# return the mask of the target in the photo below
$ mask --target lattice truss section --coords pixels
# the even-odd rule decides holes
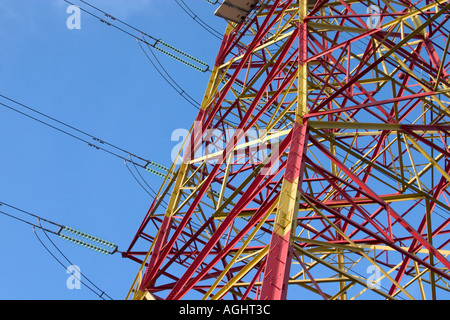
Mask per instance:
[[[166,299],[435,299],[449,298],[450,210],[448,186],[450,179],[449,71],[449,1],[312,1],[262,1],[241,24],[229,23],[199,113],[183,148],[125,255],[143,264],[128,297]]]

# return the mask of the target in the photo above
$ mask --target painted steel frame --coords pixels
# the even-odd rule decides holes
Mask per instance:
[[[274,0],[261,2],[242,24],[229,23],[199,112],[183,149],[181,166],[174,164],[124,256],[140,263],[141,267],[127,299],[302,299],[314,294],[324,299],[380,298],[385,299],[439,299],[449,295],[450,209],[448,188],[450,179],[450,111],[450,64],[447,60],[450,1],[378,1],[380,25],[370,29],[367,19],[374,19],[367,10],[371,3],[363,1],[315,1]],[[367,270],[378,270],[377,279]],[[226,143],[223,148],[217,148],[217,141]],[[216,151],[204,154],[210,147]]]

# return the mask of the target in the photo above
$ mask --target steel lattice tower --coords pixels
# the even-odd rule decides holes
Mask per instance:
[[[198,114],[180,156],[182,164],[174,164],[125,255],[142,264],[128,297],[136,299],[359,299],[436,299],[449,297],[450,209],[448,186],[450,179],[450,130],[449,33],[450,1],[389,1],[320,0],[316,1],[273,0],[258,2],[241,23],[229,22]]]

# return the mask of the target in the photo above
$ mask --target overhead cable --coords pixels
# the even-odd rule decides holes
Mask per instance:
[[[2,106],[56,130],[77,140],[85,143],[89,146],[107,153],[144,169],[150,169],[160,173],[169,171],[169,168],[153,161],[145,159],[137,155],[115,145],[98,138],[82,130],[78,129],[73,126],[59,120],[33,108],[8,97],[0,93],[0,97],[7,101],[0,101],[0,106]],[[33,112],[44,119],[40,119],[34,115],[30,115],[29,111]],[[23,110],[18,110],[20,106]]]
[[[84,12],[99,20],[101,22],[113,27],[122,32],[150,46],[176,60],[198,71],[203,72],[209,71],[209,65],[201,60],[187,53],[164,41],[150,35],[127,23],[122,20],[115,17],[93,5],[83,0],[79,0],[80,2],[101,13],[108,19],[108,22],[94,13],[71,2],[67,0],[62,0],[69,4],[77,7]],[[144,34],[152,42],[149,42],[139,36],[140,34]],[[120,23],[122,27],[117,26],[116,23]]]

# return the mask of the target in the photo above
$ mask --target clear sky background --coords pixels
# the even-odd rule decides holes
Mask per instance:
[[[68,4],[62,0],[1,0],[0,5],[0,94],[8,97],[142,157],[170,166],[172,149],[178,143],[171,140],[172,131],[182,128],[189,129],[198,111],[188,103],[165,82],[149,62],[135,39],[81,12],[81,30],[69,30],[66,25]],[[137,183],[121,160],[6,108],[0,105],[0,201],[12,205],[63,225],[71,226],[114,242],[119,246],[119,250],[126,250],[151,203],[151,198]],[[82,278],[96,293],[83,285],[80,290],[69,290],[66,284],[69,274],[41,244],[30,226],[0,214],[0,299],[100,299],[97,294],[103,291],[113,299],[124,299],[139,269],[139,265],[118,255],[105,256],[50,235],[51,239],[68,259],[82,270]],[[92,4],[157,38],[175,46],[212,65],[221,42],[204,30],[172,0],[89,0]],[[196,100],[201,101],[210,73],[201,73],[163,55],[155,53],[173,78]],[[213,15],[216,7],[203,0],[184,0],[196,14],[210,25],[223,32],[225,28],[225,21]],[[38,236],[57,258],[65,265],[70,265],[39,230]],[[147,173],[143,176],[153,188],[158,189],[162,179]],[[10,213],[16,213],[2,205],[0,209]]]

